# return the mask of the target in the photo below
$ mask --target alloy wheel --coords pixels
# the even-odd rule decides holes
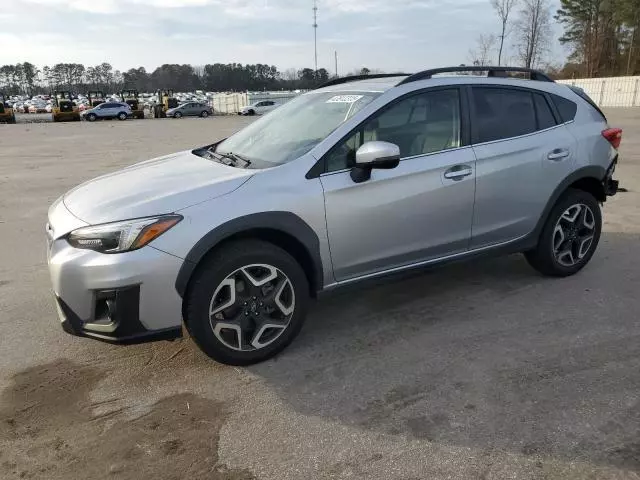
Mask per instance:
[[[572,267],[581,261],[589,253],[595,237],[595,230],[596,222],[595,217],[591,208],[583,204],[574,204],[565,210],[559,219],[554,229],[552,238],[554,255],[557,262],[561,265],[567,267]]]
[[[237,269],[225,278],[216,288],[210,302],[209,311],[209,319],[212,330],[217,339],[230,349],[241,351],[249,351],[261,349],[271,344],[280,337],[287,328],[295,309],[295,296],[292,283],[282,271],[271,265],[265,264],[251,264]]]

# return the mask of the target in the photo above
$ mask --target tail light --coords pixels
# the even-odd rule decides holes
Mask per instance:
[[[623,130],[619,128],[610,128],[603,131],[602,132],[603,137],[611,144],[613,148],[617,150],[621,143]]]

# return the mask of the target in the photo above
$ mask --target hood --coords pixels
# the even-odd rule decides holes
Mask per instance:
[[[96,178],[80,185],[65,194],[62,200],[69,211],[78,218],[91,224],[95,224],[174,212],[192,205],[227,194],[238,188],[253,175],[256,171],[231,167],[194,155],[190,150],[139,163],[119,171]]]

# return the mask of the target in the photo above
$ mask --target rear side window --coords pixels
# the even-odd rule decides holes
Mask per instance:
[[[474,124],[475,128],[474,143],[480,143],[499,140],[528,134],[537,131],[537,124],[532,93],[523,90],[475,87],[473,91],[473,98],[475,113]]]
[[[569,122],[574,120],[576,115],[577,109],[577,104],[563,97],[557,95],[551,94],[551,96],[559,112],[561,119],[563,123]]]
[[[543,95],[539,94],[533,94],[536,111],[538,122],[538,129],[541,130],[545,129],[550,128],[556,125],[556,122],[550,107],[546,99]]]

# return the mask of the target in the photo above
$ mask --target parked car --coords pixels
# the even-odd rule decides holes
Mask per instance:
[[[270,100],[264,100],[262,101],[258,101],[244,107],[240,110],[239,114],[244,115],[258,115],[266,113],[280,106],[275,102]]]
[[[371,75],[367,80],[337,79],[312,92],[303,94],[233,135],[217,143],[152,160],[94,179],[68,192],[50,207],[48,217],[48,263],[63,330],[72,334],[114,342],[132,342],[181,336],[182,323],[203,351],[220,362],[239,365],[268,359],[286,347],[300,331],[310,302],[317,293],[392,274],[478,256],[522,252],[531,266],[543,274],[558,277],[573,275],[587,265],[597,248],[602,228],[601,204],[617,192],[618,182],[613,178],[623,131],[609,126],[604,115],[584,92],[556,83],[534,70],[489,66],[489,77],[466,75],[437,77],[438,73],[475,72],[475,67],[455,67],[394,76]],[[530,80],[499,77],[512,71],[526,74]]]
[[[29,113],[46,113],[46,107],[47,107],[46,103],[40,102],[34,102],[29,105],[28,110]]]
[[[81,114],[83,118],[89,121],[94,121],[98,119],[111,119],[116,118],[120,120],[125,120],[133,115],[130,107],[127,103],[121,102],[105,102],[93,108],[84,110]]]
[[[186,116],[194,116],[207,117],[213,114],[213,109],[208,105],[204,103],[194,102],[188,102],[171,109],[167,110],[166,114],[168,117],[179,118]]]

